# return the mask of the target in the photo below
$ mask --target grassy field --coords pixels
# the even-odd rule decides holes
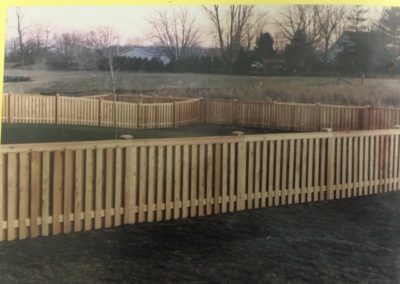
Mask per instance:
[[[113,128],[85,127],[70,126],[48,125],[16,124],[2,124],[2,144],[27,143],[53,142],[78,141],[112,140],[114,136]],[[187,127],[166,129],[148,129],[144,130],[118,129],[118,135],[126,134],[130,134],[137,138],[164,138],[185,137],[218,136],[229,135],[234,131],[242,131],[247,134],[266,133],[272,133],[277,131],[266,129],[231,127],[224,127],[212,125],[196,125]]]
[[[327,202],[269,208],[224,215],[131,226],[22,241],[0,243],[0,265],[1,283],[220,283],[400,283],[400,193],[393,192],[387,194]],[[121,85],[124,90],[139,92],[158,90],[165,94],[220,96],[231,98],[250,98],[287,101],[400,106],[400,83],[396,80],[366,79],[363,86],[358,79],[351,79],[351,84],[336,85],[336,78],[259,77],[182,74],[154,74],[124,73]],[[5,84],[5,92],[24,93],[52,92],[67,93],[104,92],[107,87],[104,73],[93,74],[86,72],[54,72],[38,70],[6,70],[9,75],[31,75],[34,81]],[[2,143],[25,143],[88,140],[106,140],[113,138],[113,128],[18,124],[5,124],[2,128]],[[241,130],[247,133],[271,133],[268,129],[239,128],[199,125],[175,129],[134,130],[118,129],[119,134],[131,134],[138,138],[153,138],[220,135],[229,135],[232,131]]]
[[[22,241],[0,243],[0,271],[2,283],[400,283],[400,193],[393,192],[381,195],[301,205],[270,208],[224,215],[156,223],[130,225],[119,228],[39,238]]]
[[[281,77],[247,76],[191,74],[120,73],[118,86],[122,92],[150,92],[168,95],[179,95],[232,98],[273,100],[295,102],[340,104],[351,105],[400,106],[400,79],[365,79],[363,85],[360,78],[350,78],[346,79],[348,83],[343,82],[338,85],[335,77]],[[23,93],[50,93],[73,94],[105,93],[109,88],[108,72],[66,71],[59,71],[16,69],[6,69],[6,75],[24,75],[31,76],[33,80],[29,82],[5,83],[4,92]]]

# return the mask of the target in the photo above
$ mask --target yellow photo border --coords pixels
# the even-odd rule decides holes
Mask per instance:
[[[58,2],[54,2],[54,0],[0,0],[0,73],[0,89],[3,90],[4,63],[5,53],[6,25],[6,21],[7,9],[11,7],[26,6],[24,7],[43,6],[104,6],[145,5],[201,5],[224,4],[238,4],[279,5],[302,4],[306,4],[355,5],[378,6],[400,6],[400,0],[383,0],[379,1],[373,0],[292,0],[224,0],[203,0],[199,1],[191,0],[135,0],[137,1],[129,0],[59,0]],[[0,95],[0,114],[2,118],[2,95]],[[1,128],[2,124],[0,121],[0,144],[1,142]]]

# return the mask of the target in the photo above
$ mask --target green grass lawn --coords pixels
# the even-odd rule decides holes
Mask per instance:
[[[110,85],[109,76],[109,72],[71,71],[58,71],[40,70],[18,69],[9,69],[4,72],[10,75],[26,75],[31,77],[32,81],[25,82],[9,83],[4,83],[4,91],[17,93],[21,92],[28,93],[48,92],[71,93],[78,93],[103,92],[108,90]],[[238,76],[209,74],[152,73],[124,72],[118,72],[118,85],[122,90],[131,91],[143,91],[165,89],[165,88],[176,89],[186,88],[190,89],[205,88],[225,88],[251,86],[257,85],[260,81],[264,81],[267,77],[251,76]]]
[[[118,76],[118,88],[123,92],[146,93],[150,92],[166,95],[175,95],[253,99],[271,100],[295,102],[357,105],[400,106],[400,83],[399,79],[377,78],[365,79],[363,85],[360,78],[347,78],[348,83],[337,84],[335,77],[283,77],[249,76],[209,74],[184,74],[121,72]],[[109,74],[104,72],[34,70],[24,69],[5,69],[7,75],[24,75],[31,76],[32,82],[4,83],[4,91],[16,93],[42,93],[79,94],[102,93],[109,91]]]
[[[385,194],[323,202],[249,210],[238,213],[194,218],[164,222],[127,225],[121,227],[9,242],[0,242],[0,263],[1,283],[218,283],[399,283],[400,227],[400,195],[397,191]]]
[[[2,129],[2,144],[29,143],[52,142],[76,141],[112,140],[114,133],[113,128],[87,127],[48,125],[16,124],[3,124]],[[137,138],[163,138],[186,137],[213,136],[229,135],[234,131],[240,130],[248,134],[263,133],[271,133],[275,131],[264,129],[247,128],[229,127],[225,127],[210,125],[198,125],[188,127],[165,129],[148,129],[144,130],[118,129],[118,135],[126,134],[130,134]]]

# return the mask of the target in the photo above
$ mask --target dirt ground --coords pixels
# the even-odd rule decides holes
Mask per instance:
[[[395,192],[382,195],[320,203],[254,210],[232,214],[159,223],[129,225],[118,228],[12,242],[0,242],[0,267],[1,283],[400,283],[400,194]]]

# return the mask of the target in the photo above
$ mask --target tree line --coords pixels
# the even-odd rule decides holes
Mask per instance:
[[[355,74],[393,72],[397,65],[397,58],[400,54],[400,8],[394,7],[383,8],[378,14],[364,6],[310,5],[299,5],[285,6],[273,17],[266,11],[255,5],[215,5],[201,7],[209,22],[211,30],[205,30],[187,8],[173,8],[155,11],[153,16],[148,19],[149,31],[146,36],[168,57],[170,63],[164,64],[156,58],[124,58],[119,56],[120,51],[128,46],[121,46],[119,32],[110,27],[102,26],[87,32],[78,32],[56,33],[46,26],[29,27],[24,23],[25,11],[16,8],[16,27],[18,36],[8,42],[6,62],[22,66],[44,61],[51,68],[63,69],[108,70],[112,73],[118,70],[156,72],[189,72],[212,73],[265,74],[322,74],[335,72]],[[206,33],[213,38],[215,45],[211,54],[194,52],[201,46],[201,36]],[[332,58],[332,46],[345,31],[356,44],[348,44],[338,47],[339,52]],[[271,21],[275,27],[274,32],[265,30]]]

